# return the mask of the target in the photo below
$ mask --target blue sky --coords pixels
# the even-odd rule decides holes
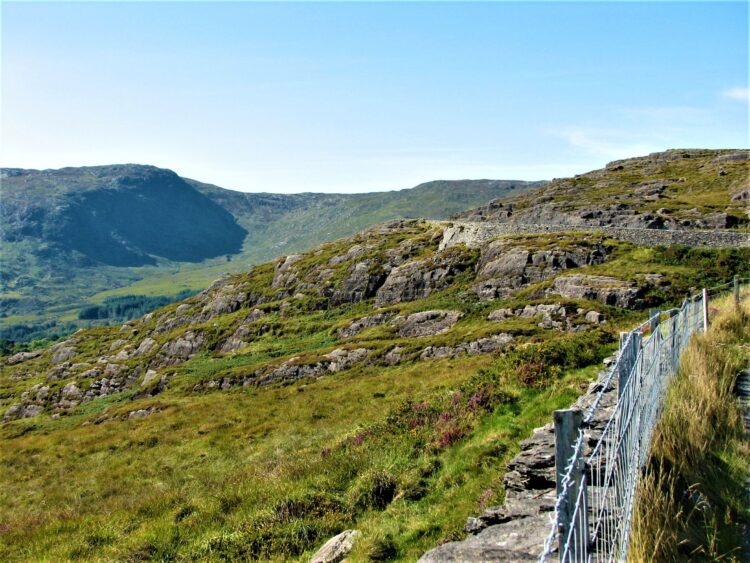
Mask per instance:
[[[2,3],[2,166],[42,168],[132,162],[168,167],[186,176],[238,190],[282,192],[319,191],[347,192],[400,189],[433,179],[485,178],[546,179],[586,172],[612,160],[675,147],[748,148],[748,3],[296,3]]]

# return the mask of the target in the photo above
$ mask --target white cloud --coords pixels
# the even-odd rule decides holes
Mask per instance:
[[[631,135],[624,132],[613,130],[584,128],[580,127],[569,127],[558,130],[550,131],[550,133],[563,139],[571,146],[596,156],[609,159],[620,159],[635,156],[640,156],[663,149],[660,145],[633,139]]]
[[[722,92],[722,97],[729,99],[742,102],[746,102],[750,101],[750,88],[744,87],[735,87],[726,90]]]

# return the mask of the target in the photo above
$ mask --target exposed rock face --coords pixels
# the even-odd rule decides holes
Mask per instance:
[[[43,350],[35,350],[37,351],[25,352],[21,352],[14,355],[10,357],[5,361],[6,365],[13,365],[17,364],[39,357],[43,352]]]
[[[393,312],[384,312],[355,320],[345,327],[338,329],[337,333],[340,339],[350,338],[356,335],[364,329],[381,325],[388,321],[393,316]]]
[[[58,364],[65,361],[69,360],[75,356],[77,352],[76,348],[72,346],[64,346],[55,351],[51,359],[52,363]]]
[[[302,259],[302,255],[294,254],[288,256],[282,261],[279,262],[275,271],[272,283],[272,288],[277,289],[289,287],[298,281],[297,273],[293,266]]]
[[[471,257],[463,249],[453,248],[439,253],[428,259],[413,261],[393,268],[390,272],[382,287],[376,293],[376,307],[425,298],[434,292],[446,288],[450,283],[455,275],[468,268],[471,262]]]
[[[310,560],[310,563],[338,563],[344,560],[353,547],[355,542],[362,534],[357,530],[347,530],[328,540],[313,556]]]
[[[376,264],[374,260],[366,260],[350,265],[348,276],[337,286],[331,297],[332,304],[356,303],[373,297],[386,278],[385,272]]]
[[[27,404],[15,403],[6,412],[3,419],[4,422],[17,419],[33,417],[39,414],[44,410],[43,406],[35,404]]]
[[[346,369],[350,367],[354,364],[365,360],[370,351],[364,348],[359,348],[354,350],[340,349],[335,350],[325,356],[330,362],[327,366],[328,370],[335,373]]]
[[[551,294],[559,295],[567,298],[595,300],[607,305],[631,309],[638,309],[643,307],[643,302],[640,298],[639,291],[635,284],[607,276],[597,276],[577,274],[557,278],[552,287],[547,291]]]
[[[458,320],[464,315],[460,312],[456,311],[425,311],[423,312],[415,313],[406,317],[398,317],[392,321],[392,324],[397,327],[399,335],[403,337],[412,337],[416,338],[428,336],[433,336],[445,332],[455,325]]]
[[[199,332],[188,331],[175,340],[165,343],[152,363],[153,367],[161,367],[174,365],[188,359],[198,352],[204,340],[203,334]]]
[[[546,250],[532,251],[522,248],[514,247],[512,242],[500,239],[489,243],[482,250],[477,275],[477,282],[474,287],[479,299],[494,299],[508,296],[526,285],[547,279],[566,269],[601,263],[607,258],[604,248],[598,245],[591,248],[582,247],[571,250]]]
[[[450,357],[454,357],[463,354],[475,355],[480,354],[493,353],[501,350],[507,347],[514,339],[510,334],[503,333],[480,339],[476,341],[460,344],[456,347],[444,346],[429,346],[420,354],[420,359],[424,360]]]

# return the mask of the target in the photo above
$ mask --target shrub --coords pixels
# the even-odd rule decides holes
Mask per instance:
[[[353,509],[358,510],[375,509],[382,510],[393,500],[398,484],[397,479],[389,473],[383,470],[371,469],[362,474],[355,482],[349,493],[349,502]]]

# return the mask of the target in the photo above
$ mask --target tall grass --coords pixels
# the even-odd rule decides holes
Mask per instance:
[[[750,362],[748,347],[750,340],[750,300],[746,298],[739,310],[730,298],[711,305],[716,314],[707,333],[693,337],[681,360],[678,374],[668,390],[664,413],[656,428],[649,462],[637,494],[629,559],[636,561],[742,560],[744,526],[748,524],[747,497],[745,486],[750,460],[750,449],[743,426],[742,408],[733,394],[738,372]]]

